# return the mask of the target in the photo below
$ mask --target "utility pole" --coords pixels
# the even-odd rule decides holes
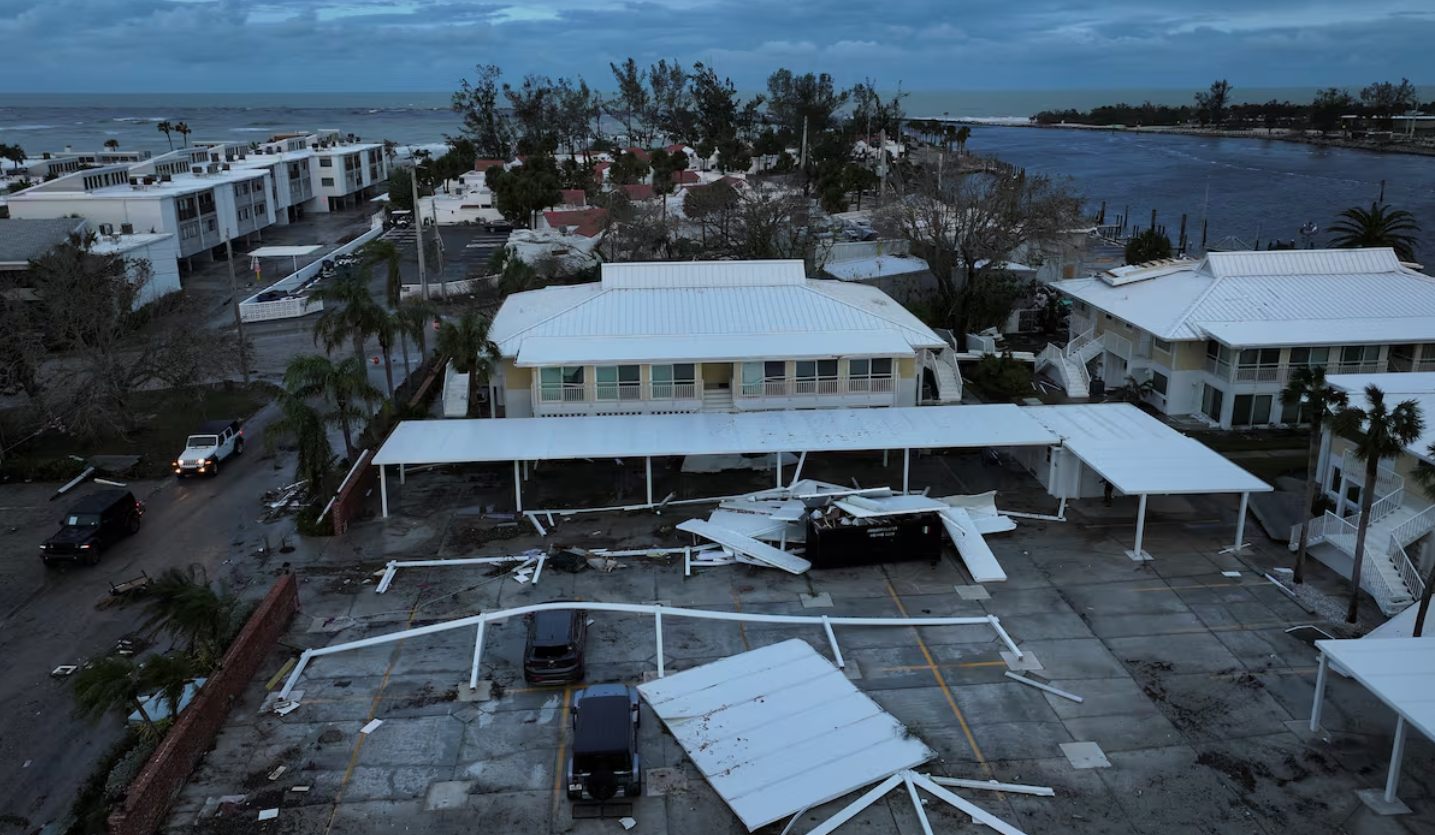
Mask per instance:
[[[225,229],[225,241],[230,289],[233,298],[234,312],[240,343],[240,358],[243,381],[247,387],[250,383],[250,377],[248,351],[248,345],[245,334],[244,323],[239,306],[240,302],[234,265],[232,244],[228,229]]]
[[[800,151],[800,168],[806,173],[807,144],[808,128],[808,119],[804,115],[803,123],[803,127]]]
[[[429,299],[429,293],[425,267],[424,248],[424,237],[422,231],[423,220],[419,201],[418,176],[418,165],[415,161],[411,176],[412,197],[414,210],[412,216],[416,225],[415,234],[417,249],[418,267],[420,283],[420,298]]]
[[[436,245],[437,271],[437,275],[439,279],[441,293],[446,299],[446,284],[443,280],[444,262],[444,248],[443,241],[438,229],[437,216],[436,199],[433,204],[433,216],[434,236]]]

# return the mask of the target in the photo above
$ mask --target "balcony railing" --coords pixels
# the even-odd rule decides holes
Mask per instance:
[[[583,402],[588,399],[586,386],[580,383],[578,384],[544,385],[538,386],[539,401],[547,403],[570,402]]]
[[[533,387],[534,405],[567,403],[696,400],[702,398],[702,384],[697,382],[657,383],[588,383],[538,384]]]
[[[643,395],[643,385],[639,383],[606,383],[600,382],[595,384],[595,399],[599,401],[632,401],[645,399]]]
[[[1294,369],[1304,366],[1295,364],[1249,365],[1233,365],[1229,362],[1206,356],[1204,370],[1222,381],[1241,383],[1269,383],[1285,385]],[[1327,374],[1354,374],[1377,373],[1382,370],[1382,364],[1378,362],[1331,362],[1324,365]]]
[[[650,384],[650,394],[648,399],[657,400],[691,400],[700,397],[697,384],[692,382],[683,382],[669,383],[659,382]]]
[[[848,394],[891,393],[894,389],[894,378],[890,376],[877,377],[831,377],[776,379],[744,383],[736,389],[737,397],[774,397],[837,396]]]

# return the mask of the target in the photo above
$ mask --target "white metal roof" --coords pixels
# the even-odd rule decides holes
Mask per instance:
[[[1358,639],[1333,639],[1316,641],[1314,645],[1332,661],[1367,688],[1371,693],[1430,738],[1435,738],[1435,642],[1414,638],[1367,638]]]
[[[1148,277],[1097,277],[1056,282],[1057,289],[1168,340],[1217,339],[1233,347],[1304,345],[1372,344],[1435,341],[1435,279],[1402,266],[1391,249],[1375,249],[1212,253],[1177,270],[1158,269]]]
[[[1205,445],[1182,434],[1130,404],[1116,403],[1108,404],[1076,404],[1028,407],[1023,410],[1060,437],[1065,447],[1124,494],[1192,494],[1272,491],[1272,487]]]
[[[573,337],[531,337],[523,341],[515,362],[519,366],[553,366],[567,364],[611,364],[656,361],[689,362],[758,360],[766,358],[811,359],[838,357],[877,357],[910,356],[914,350],[900,333],[889,331],[869,331],[847,332],[836,331],[808,334],[782,333],[772,334],[695,336],[691,335],[633,336],[607,338]]]
[[[404,421],[391,433],[372,462],[379,465],[725,454],[794,451],[851,451],[912,448],[972,448],[1052,445],[1058,439],[1031,415],[1032,410],[1009,404],[980,405],[644,415]]]
[[[310,255],[323,249],[322,245],[272,246],[261,247],[248,253],[248,257],[297,257]]]
[[[1430,449],[1435,442],[1435,407],[1435,372],[1392,372],[1367,374],[1340,374],[1327,376],[1327,381],[1330,385],[1349,394],[1352,405],[1364,407],[1366,403],[1363,392],[1368,385],[1376,385],[1386,394],[1386,403],[1391,405],[1406,400],[1415,400],[1426,417],[1426,429],[1416,441],[1406,447],[1406,452],[1430,463],[1435,463],[1435,456],[1431,456]]]
[[[605,264],[603,282],[549,288],[509,295],[494,320],[489,334],[504,356],[515,357],[528,337],[582,337],[599,339],[636,336],[753,336],[779,334],[809,335],[830,332],[882,331],[902,335],[911,349],[944,347],[943,341],[905,308],[877,288],[860,284],[801,278],[802,262],[664,262],[660,264]]]
[[[925,260],[913,257],[888,255],[865,258],[850,259],[828,263],[823,266],[824,270],[835,278],[849,281],[926,272],[930,268]]]
[[[690,758],[749,831],[842,796],[935,757],[932,751],[868,696],[857,689],[846,675],[802,640],[793,639],[713,662],[640,685],[639,691]]]

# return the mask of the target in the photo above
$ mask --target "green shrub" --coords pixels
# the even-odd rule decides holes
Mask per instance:
[[[330,536],[334,535],[332,514],[325,515],[321,521],[318,517],[323,511],[323,505],[317,503],[305,506],[296,516],[296,529],[302,536]]]

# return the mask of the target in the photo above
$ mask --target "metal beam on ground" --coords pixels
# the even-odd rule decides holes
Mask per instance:
[[[796,465],[793,476],[790,483],[790,487],[795,487],[800,478],[808,452],[803,450]]]

